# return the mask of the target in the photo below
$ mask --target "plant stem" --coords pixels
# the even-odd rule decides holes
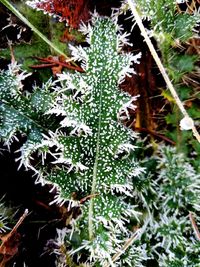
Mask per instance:
[[[101,89],[100,100],[100,105],[99,103],[100,109],[98,125],[97,143],[96,148],[96,153],[94,166],[93,171],[93,179],[92,184],[91,195],[93,195],[97,192],[95,192],[96,188],[97,172],[99,158],[100,142],[100,138],[101,124],[101,120],[102,100],[102,91]],[[93,197],[90,201],[89,207],[88,224],[89,239],[91,240],[93,237],[93,213],[94,205],[94,201]]]
[[[200,241],[200,232],[199,231],[196,223],[193,215],[192,212],[189,212],[189,218],[191,222],[194,232],[198,241]]]
[[[143,234],[146,229],[147,225],[149,224],[149,220],[147,220],[143,226],[135,231],[132,236],[128,239],[120,250],[112,257],[112,261],[113,263],[119,259],[121,255],[123,255],[128,248],[133,244],[133,242],[140,238],[142,234]],[[103,267],[110,267],[110,263],[105,263]]]
[[[154,47],[146,31],[141,19],[135,6],[135,4],[133,0],[127,0],[131,10],[134,16],[136,22],[141,32],[141,33],[145,40],[154,59],[166,83],[180,110],[185,118],[189,118],[192,120],[189,116],[180,99],[175,89],[172,84],[166,71]],[[193,127],[191,128],[194,136],[195,136],[199,143],[200,143],[200,136],[193,122]]]
[[[31,28],[33,32],[34,32],[45,42],[51,47],[54,51],[63,56],[70,61],[71,59],[62,51],[49,40],[48,40],[46,36],[45,36],[31,23],[10,3],[6,0],[0,0],[0,2],[4,5],[12,12],[22,21],[29,27]]]

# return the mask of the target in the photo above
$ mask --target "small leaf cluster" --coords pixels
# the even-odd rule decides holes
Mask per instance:
[[[148,158],[144,160],[142,165],[146,167],[146,173],[138,180],[137,176],[134,180],[134,191],[135,197],[132,201],[138,204],[142,213],[139,221],[135,223],[132,219],[129,226],[134,226],[135,233],[138,233],[138,236],[130,246],[120,256],[117,262],[115,262],[115,266],[135,266],[139,267],[150,266],[163,266],[161,267],[172,266],[197,267],[200,263],[199,255],[200,249],[200,244],[188,214],[192,212],[198,228],[199,226],[199,219],[200,208],[199,203],[200,189],[199,175],[192,166],[190,162],[183,154],[177,153],[175,148],[162,145],[157,151],[155,156],[150,159]],[[95,266],[103,266],[96,263]],[[67,244],[66,239],[63,243]],[[77,237],[74,236],[74,242]]]
[[[150,259],[155,261],[155,266],[199,266],[200,262],[199,255],[200,244],[193,229],[192,224],[189,218],[189,212],[192,212],[198,218],[200,209],[199,188],[200,183],[199,180],[200,176],[195,170],[188,159],[183,154],[177,153],[175,148],[165,146],[161,146],[158,151],[155,160],[157,163],[156,172],[154,171],[150,177],[151,191],[146,187],[148,193],[154,196],[148,204],[149,211],[149,223],[144,234],[141,238],[141,244],[146,245],[146,253]]]
[[[0,76],[0,137],[8,146],[15,138],[16,140],[18,134],[26,134],[26,140],[20,150],[21,151],[21,155],[20,159],[22,164],[26,167],[31,167],[30,162],[30,155],[36,150],[36,146],[41,143],[43,138],[42,134],[47,133],[49,126],[53,126],[55,122],[44,115],[55,98],[55,93],[51,93],[49,89],[51,81],[47,82],[42,89],[38,87],[35,87],[33,93],[23,92],[23,80],[30,75],[22,72],[17,64],[14,63],[10,65],[8,70],[1,71]]]
[[[172,45],[175,40],[177,39],[182,42],[184,42],[194,35],[193,31],[195,27],[199,21],[199,17],[198,14],[192,15],[194,14],[189,14],[185,12],[181,12],[181,10],[178,5],[178,1],[168,0],[170,1],[162,0],[157,1],[149,0],[144,2],[144,1],[137,0],[136,3],[139,7],[142,13],[142,16],[150,20],[153,30],[154,34],[159,38],[160,34],[160,42],[167,43]]]

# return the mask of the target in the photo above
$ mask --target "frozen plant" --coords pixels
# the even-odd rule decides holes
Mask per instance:
[[[197,267],[200,263],[200,256],[199,258],[200,247],[199,236],[197,239],[197,234],[193,224],[194,224],[189,217],[190,212],[195,214],[196,221],[195,226],[199,228],[199,217],[200,205],[199,207],[200,199],[200,176],[199,174],[190,163],[190,162],[183,154],[177,153],[176,148],[165,146],[160,146],[158,150],[156,159],[157,165],[156,171],[154,168],[150,182],[151,186],[146,188],[145,200],[148,201],[148,205],[152,218],[147,228],[140,241],[140,245],[146,245],[146,252],[149,258],[153,260],[156,266],[167,267],[165,266],[190,267]],[[153,192],[150,188],[154,188]]]
[[[4,201],[3,203],[3,199],[0,199],[0,234],[2,234],[8,231],[9,229],[8,225],[7,227],[8,219],[9,210],[10,209],[6,208]]]
[[[133,158],[135,147],[134,142],[137,136],[133,131],[123,126],[123,121],[128,115],[130,109],[135,109],[133,102],[138,97],[132,97],[128,94],[119,90],[118,85],[124,80],[125,76],[134,74],[133,64],[137,64],[141,54],[120,53],[123,42],[127,43],[127,34],[122,38],[116,19],[103,18],[95,14],[92,19],[91,25],[82,27],[87,35],[90,46],[86,48],[78,47],[71,47],[73,58],[80,60],[85,73],[64,73],[59,76],[57,82],[44,85],[42,89],[36,87],[31,95],[26,95],[20,88],[18,79],[20,70],[16,73],[10,70],[2,72],[0,85],[1,103],[0,109],[1,117],[1,137],[6,143],[10,142],[17,133],[26,133],[27,140],[21,149],[20,161],[25,167],[33,169],[37,175],[37,182],[52,184],[59,191],[54,202],[61,205],[67,201],[69,209],[80,205],[81,215],[78,219],[71,222],[71,230],[67,236],[71,255],[85,255],[86,261],[99,266],[106,264],[114,265],[112,257],[121,250],[121,247],[132,234],[129,225],[130,220],[139,221],[140,212],[134,202],[133,194],[134,188],[133,178],[138,177],[145,171]],[[134,246],[127,255],[125,262],[130,266],[136,261],[138,265],[141,261],[134,256]],[[47,152],[55,159],[50,167],[45,160]],[[145,255],[144,248],[135,248],[136,254]],[[38,155],[37,160],[32,161],[33,153]],[[118,264],[122,260],[118,259],[114,264]]]

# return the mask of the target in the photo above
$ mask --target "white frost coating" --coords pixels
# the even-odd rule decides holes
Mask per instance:
[[[125,143],[127,144],[121,144],[118,146],[117,153],[116,154],[124,152],[131,153],[129,152],[136,150],[134,149],[138,147],[136,146],[135,146],[129,143]]]
[[[134,216],[138,222],[140,215],[137,207],[126,202],[127,197],[133,197],[132,177],[142,170],[133,164],[129,169],[127,161],[127,167],[123,173],[123,166],[114,160],[113,155],[118,147],[118,152],[131,152],[135,147],[127,142],[137,134],[131,132],[121,125],[120,121],[116,121],[116,114],[118,110],[128,116],[128,109],[135,109],[135,105],[131,102],[138,98],[121,92],[113,99],[113,92],[117,89],[116,82],[119,76],[131,75],[135,71],[129,66],[133,63],[138,63],[141,54],[117,54],[117,46],[123,43],[128,44],[127,33],[117,37],[114,33],[116,26],[111,24],[107,18],[102,26],[97,20],[97,28],[94,28],[94,38],[90,49],[75,48],[71,46],[74,59],[88,62],[89,73],[62,74],[58,76],[59,81],[54,87],[55,100],[46,114],[55,114],[64,116],[61,122],[60,132],[49,133],[37,148],[44,148],[42,163],[49,148],[49,153],[55,158],[52,163],[57,164],[50,175],[46,169],[42,167],[43,173],[38,174],[37,182],[51,184],[57,191],[55,199],[51,202],[62,206],[67,200],[70,206],[80,205],[80,201],[73,201],[72,190],[84,192],[86,196],[93,198],[96,194],[103,195],[102,207],[94,200],[89,199],[91,206],[91,212],[87,210],[88,206],[83,205],[84,212],[77,230],[82,231],[79,225],[83,225],[91,233],[88,241],[84,240],[78,249],[73,250],[73,255],[84,247],[91,252],[90,261],[98,261],[101,267],[108,261],[112,267],[117,266],[112,261],[112,257],[119,249],[130,233],[126,223]],[[82,30],[90,35],[91,28],[83,26]],[[94,135],[90,138],[82,138],[84,134]],[[101,235],[98,230],[99,225],[104,228]],[[88,94],[90,96],[80,99],[80,95]],[[115,110],[114,118],[110,119],[113,109]],[[69,129],[71,132],[71,137],[65,134]],[[86,171],[90,166],[93,171],[92,176],[90,170]],[[115,120],[110,128],[111,119]],[[72,135],[81,135],[79,139]],[[109,237],[104,239],[104,232]],[[66,132],[64,127],[70,127]],[[110,179],[107,183],[107,173]],[[110,148],[111,154],[106,150]],[[119,202],[115,200],[119,196]],[[62,237],[58,243],[62,243]],[[104,117],[104,106],[106,111]],[[95,166],[93,160],[95,157]]]
[[[72,135],[75,134],[79,135],[83,133],[87,134],[88,135],[92,135],[92,131],[88,126],[83,123],[78,123],[78,122],[74,120],[70,120],[70,119],[66,117],[65,119],[60,122],[62,128],[63,127],[74,127],[74,128],[71,132],[70,134]]]
[[[42,8],[41,8],[38,6],[42,3],[46,4],[44,3],[48,4],[49,1],[47,0],[33,0],[31,1],[26,1],[26,4],[32,8],[38,10],[38,11],[42,11],[45,14],[49,14],[47,15],[51,16],[55,18],[58,18],[60,22],[65,21],[63,20],[67,20],[66,19],[59,15],[54,13],[53,11],[53,7],[52,10],[47,11]],[[68,23],[65,24],[68,25]]]
[[[140,64],[139,63],[138,59],[140,59],[142,54],[140,53],[142,52],[139,53],[135,55],[134,55],[131,53],[126,53],[125,56],[127,57],[127,61],[126,66],[124,66],[122,70],[121,70],[119,74],[119,78],[118,82],[119,84],[124,81],[125,77],[126,76],[130,77],[133,75],[131,74],[136,74],[135,70],[131,67],[129,66],[134,63],[136,64]]]
[[[130,33],[123,32],[125,33],[117,35],[117,45],[119,52],[121,49],[124,45],[132,46],[133,44],[129,42],[128,36],[129,38],[130,34]]]
[[[79,81],[79,85],[77,89],[76,87],[76,92],[73,96],[74,101],[75,100],[78,100],[83,101],[84,96],[85,96],[91,91],[92,87],[91,86],[87,86],[89,85],[83,80],[85,79],[80,78]],[[79,98],[78,95],[81,94],[81,95]]]
[[[30,73],[25,72],[27,71],[20,72],[21,68],[20,70],[20,64],[19,66],[15,60],[14,62],[10,62],[12,63],[8,65],[8,73],[10,76],[14,76],[15,74],[15,80],[12,81],[16,86],[19,90],[22,89],[23,86],[21,82],[23,80],[32,74]],[[13,94],[13,96],[17,94],[18,90],[15,89],[11,91],[11,94]]]
[[[91,24],[89,22],[86,26],[86,24],[82,22],[79,28],[79,31],[85,35],[86,37],[86,43],[87,41],[90,45],[91,40],[92,30]]]
[[[91,20],[91,24],[94,25],[95,25],[96,20],[101,17],[100,16],[99,14],[98,14],[96,10],[94,10],[93,14],[92,12]]]
[[[129,178],[134,177],[136,177],[142,174],[143,173],[145,173],[146,169],[147,168],[136,166],[129,174],[128,176]]]
[[[37,145],[34,143],[28,142],[30,143],[25,143],[24,146],[23,146],[18,150],[15,152],[20,152],[21,154],[19,158],[16,158],[16,161],[20,161],[18,168],[19,170],[23,165],[26,169],[31,169],[35,172],[37,173],[37,170],[31,165],[31,161],[33,158],[32,159],[31,154],[33,154],[37,149]]]
[[[62,108],[57,107],[53,107],[55,108],[52,108],[46,112],[45,113],[46,115],[50,114],[54,114],[58,116],[60,115],[64,116],[68,115],[66,114],[66,110],[65,112]]]
[[[64,229],[56,229],[57,233],[57,237],[55,241],[55,243],[59,248],[59,250],[57,250],[57,253],[61,253],[60,248],[61,246],[65,244],[65,239],[67,232],[67,228],[62,228]]]
[[[77,73],[75,74],[77,75],[73,76],[68,73],[64,73],[62,74],[58,74],[58,80],[61,84],[62,85],[62,89],[59,87],[56,88],[56,89],[59,94],[63,93],[68,90],[72,90],[75,92],[73,96],[73,99],[82,101],[85,95],[86,95],[91,91],[92,87],[88,85],[82,76]],[[62,94],[62,98],[68,98],[67,96],[63,95]],[[62,101],[62,99],[58,100],[57,102],[61,103]],[[81,96],[77,98],[77,97],[80,93]],[[77,80],[78,78],[78,82],[77,84]]]
[[[83,171],[89,168],[80,163],[73,164],[72,160],[69,158],[65,158],[61,156],[61,157],[56,160],[57,161],[51,162],[54,164],[66,164],[70,165],[69,170],[68,168],[68,172],[71,172],[72,169],[75,168],[77,173],[79,171]]]
[[[88,56],[85,51],[82,47],[83,46],[75,47],[69,44],[69,47],[71,51],[72,57],[71,59],[75,61],[77,60],[78,61],[83,61],[85,64],[88,60]]]
[[[57,74],[58,80],[59,82],[66,81],[71,83],[72,81],[72,76],[68,73],[60,73],[62,74]]]
[[[31,1],[26,1],[26,4],[31,7],[35,9],[36,7],[38,10],[37,5],[39,3],[41,3],[37,0],[33,0]]]
[[[132,194],[133,187],[132,185],[127,183],[126,185],[116,184],[112,184],[111,187],[111,192],[115,192],[117,193],[124,194],[130,197],[133,197],[133,192]]]
[[[102,261],[101,262],[101,266],[104,266],[106,260],[108,261],[111,267],[115,267],[115,265],[112,261],[110,254],[114,254],[116,252],[113,248],[113,241],[108,239],[109,240],[107,240],[103,242],[107,244],[104,246],[108,249],[106,250],[102,245],[102,239],[101,241],[98,237],[92,241],[84,240],[82,243],[83,245],[74,251],[69,254],[71,255],[75,253],[76,253],[84,248],[90,252],[90,262],[98,260]]]
[[[130,100],[121,107],[117,115],[119,120],[123,120],[127,118],[129,119],[130,118],[128,109],[130,109],[134,110],[138,107],[131,102],[136,101],[139,96],[139,95],[136,96],[132,97]]]

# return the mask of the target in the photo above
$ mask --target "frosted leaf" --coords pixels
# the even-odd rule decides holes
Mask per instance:
[[[134,64],[132,63],[139,64],[138,58],[139,60],[141,57],[141,53],[134,55],[130,53],[124,55],[121,60],[122,64],[122,68],[120,72],[119,73],[119,78],[118,82],[119,84],[123,82],[125,78],[125,76],[131,77],[133,75],[131,74],[136,74],[136,73],[133,67],[130,65]]]
[[[92,32],[92,27],[90,23],[89,22],[86,26],[86,24],[82,22],[79,28],[79,31],[85,35],[86,37],[86,43],[87,41],[90,45]]]
[[[69,45],[70,51],[71,49],[72,59],[76,61],[76,60],[79,61],[87,62],[88,58],[88,56],[85,51],[81,46],[77,47],[75,47],[71,45]]]
[[[117,33],[116,19],[102,18],[96,14],[91,21],[91,26],[82,25],[82,31],[89,36],[90,46],[84,49],[80,46],[77,48],[71,47],[73,58],[82,62],[85,66],[85,73],[64,73],[58,76],[58,80],[50,85],[51,89],[37,89],[24,101],[24,105],[12,103],[10,109],[2,105],[2,112],[6,118],[4,124],[9,123],[9,131],[5,132],[6,127],[1,130],[7,135],[18,129],[26,134],[29,141],[30,147],[25,147],[20,161],[30,168],[37,168],[31,165],[31,157],[33,152],[37,152],[38,158],[38,168],[36,182],[51,184],[56,191],[55,199],[50,204],[56,203],[61,206],[65,203],[69,203],[69,209],[80,204],[82,213],[73,229],[70,229],[69,242],[76,234],[80,242],[78,249],[71,243],[71,253],[80,255],[83,248],[88,261],[100,265],[109,262],[113,267],[112,256],[119,251],[119,246],[129,238],[130,234],[128,225],[131,220],[139,221],[141,214],[135,204],[134,179],[139,179],[144,172],[144,168],[135,163],[132,157],[135,147],[134,142],[137,135],[131,130],[122,125],[119,117],[128,115],[128,109],[135,109],[133,102],[136,98],[118,89],[118,81],[122,81],[126,75],[131,75],[135,72],[132,65],[139,62],[140,54],[119,54],[119,42],[128,43],[128,33],[121,36]],[[15,107],[21,107],[20,114],[16,113]],[[51,161],[45,164],[48,153]],[[19,100],[23,100],[20,95]]]
[[[118,43],[117,45],[120,52],[120,50],[124,45],[132,46],[132,43],[130,43],[128,38],[130,35],[130,33],[126,33],[125,31],[125,33],[118,35],[118,41],[117,39]]]

